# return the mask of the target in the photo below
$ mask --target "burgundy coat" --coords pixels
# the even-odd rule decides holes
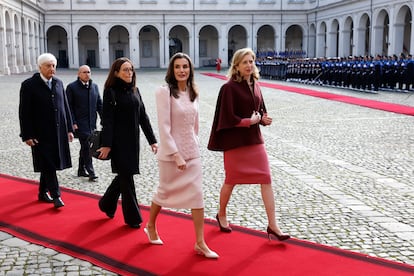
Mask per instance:
[[[219,93],[216,106],[215,114],[208,145],[208,150],[221,151],[225,151],[239,147],[244,146],[264,143],[258,123],[249,127],[235,127],[240,123],[242,119],[251,117],[253,111],[258,111],[262,114],[267,112],[261,94],[259,85],[255,82],[255,93],[254,97],[250,90],[246,81],[238,82],[230,80],[222,86]]]

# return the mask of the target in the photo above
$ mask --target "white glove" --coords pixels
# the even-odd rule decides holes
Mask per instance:
[[[261,116],[259,112],[255,111],[252,114],[252,115],[250,119],[250,125],[253,125],[259,123],[261,119]]]

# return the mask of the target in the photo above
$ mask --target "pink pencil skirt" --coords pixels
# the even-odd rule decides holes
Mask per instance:
[[[264,144],[257,144],[237,148],[230,150],[224,152],[225,183],[228,184],[271,184],[271,177],[268,158]]]

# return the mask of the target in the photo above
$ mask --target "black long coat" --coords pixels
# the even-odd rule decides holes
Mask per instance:
[[[140,136],[140,128],[142,129],[149,144],[157,143],[152,127],[138,88],[134,94],[132,87],[130,87],[124,82],[118,79],[116,87],[105,89],[103,97],[103,104],[102,123],[103,127],[102,136],[102,146],[111,147],[111,165],[113,173],[134,174],[139,174]],[[114,95],[115,99],[111,96]]]
[[[53,77],[52,84],[52,92],[40,76],[40,73],[35,73],[32,77],[22,82],[20,92],[19,114],[20,126],[20,136],[24,142],[29,139],[36,139],[38,144],[32,147],[32,152],[34,171],[37,172],[48,170],[61,170],[72,167],[69,144],[68,133],[73,131],[71,115],[66,95],[62,81],[60,79]]]
[[[101,118],[102,112],[102,99],[99,92],[98,86],[90,80],[89,82],[89,86],[85,87],[78,77],[78,79],[67,86],[66,91],[71,111],[72,118],[73,124],[77,124],[78,128],[76,131],[78,133],[89,135],[96,129],[97,115],[98,113]]]

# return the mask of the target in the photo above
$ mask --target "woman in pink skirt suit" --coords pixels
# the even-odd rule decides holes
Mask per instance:
[[[152,201],[149,220],[144,230],[151,244],[163,245],[162,241],[158,235],[156,227],[156,219],[162,207],[175,208],[187,208],[191,209],[195,229],[196,239],[194,249],[197,253],[209,258],[218,259],[218,254],[208,248],[204,239],[204,205],[202,187],[202,170],[199,147],[198,132],[199,123],[198,104],[198,91],[194,82],[194,67],[188,55],[181,53],[177,53],[171,58],[165,79],[167,85],[160,87],[156,92],[156,99],[160,141],[159,149],[157,154],[159,167],[159,185]]]
[[[214,120],[208,145],[209,150],[224,151],[225,180],[220,192],[219,211],[216,218],[221,231],[228,233],[232,231],[228,223],[226,215],[226,208],[235,184],[261,184],[261,192],[268,219],[267,231],[269,240],[273,234],[280,241],[290,238],[287,234],[282,233],[276,222],[274,196],[271,184],[271,177],[268,159],[259,125],[267,126],[272,123],[272,118],[268,116],[258,83],[259,73],[255,63],[255,54],[250,48],[245,48],[235,51],[228,74],[229,80],[221,88],[218,96]]]

